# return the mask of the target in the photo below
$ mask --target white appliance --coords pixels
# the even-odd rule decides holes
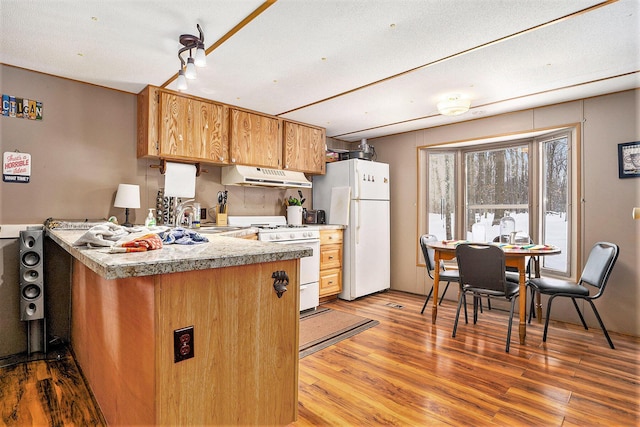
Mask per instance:
[[[313,256],[300,258],[300,311],[315,309],[319,304],[319,282],[320,260],[320,251],[319,228],[315,226],[304,225],[296,226],[288,225],[285,216],[229,216],[228,221],[228,226],[240,226],[244,227],[253,226],[258,228],[258,240],[280,244],[303,246],[313,249]]]
[[[340,299],[351,300],[390,288],[390,199],[389,168],[388,164],[356,159],[327,163],[325,175],[313,177],[313,208],[327,211],[327,223],[347,225],[344,237],[343,262],[343,290],[339,295]]]
[[[246,185],[291,188],[311,188],[312,184],[305,176],[302,172],[240,165],[227,166],[222,168],[221,181],[223,185]]]

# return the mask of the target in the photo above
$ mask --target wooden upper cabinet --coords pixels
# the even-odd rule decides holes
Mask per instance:
[[[160,89],[153,86],[147,86],[137,97],[137,157],[154,156],[158,156],[159,152],[158,137],[159,124],[158,126],[159,112],[158,107],[159,93]]]
[[[228,150],[226,126],[228,110],[225,106],[217,104],[184,97],[171,93],[161,92],[160,97],[160,111],[161,115],[159,137],[160,144],[159,155],[164,157],[201,160],[213,163],[225,163],[228,158]]]
[[[228,160],[228,107],[224,105],[182,96],[153,86],[148,86],[138,96],[138,133],[137,156],[142,157],[147,156],[198,161],[204,161],[209,163],[226,164]]]
[[[284,121],[284,137],[283,168],[312,174],[325,174],[325,130],[323,129]]]
[[[281,169],[281,140],[279,123],[278,119],[246,111],[230,108],[230,117],[229,135],[230,157],[229,163],[234,164],[257,166]]]
[[[137,157],[151,157],[209,163],[221,165],[232,164],[255,166],[277,169],[287,169],[312,174],[325,174],[325,132],[323,128],[285,121],[276,117],[258,113],[148,85],[137,97],[138,126]]]

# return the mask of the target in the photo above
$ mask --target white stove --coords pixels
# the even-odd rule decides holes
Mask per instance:
[[[285,216],[229,216],[228,221],[228,226],[245,227],[258,227],[258,240],[272,243],[304,246],[313,249],[313,256],[300,258],[300,311],[316,308],[319,304],[320,237],[319,232],[319,227],[314,225],[288,225]]]
[[[319,227],[312,225],[288,225],[285,216],[236,216],[234,217],[228,217],[228,226],[255,227],[259,228],[258,236],[258,240],[263,241],[282,242],[289,241],[319,240]]]

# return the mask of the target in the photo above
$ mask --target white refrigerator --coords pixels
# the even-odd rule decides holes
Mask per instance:
[[[313,208],[326,210],[328,224],[346,225],[344,236],[343,261],[343,290],[339,295],[340,299],[351,300],[390,288],[390,211],[389,168],[388,164],[356,159],[330,163],[326,164],[326,175],[313,177]]]

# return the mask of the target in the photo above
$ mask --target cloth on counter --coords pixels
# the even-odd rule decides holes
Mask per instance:
[[[126,241],[145,234],[153,233],[157,234],[167,230],[169,228],[164,226],[148,227],[138,226],[126,227],[109,222],[104,223],[93,226],[74,242],[74,246],[86,246],[90,248],[99,247],[111,247],[121,240]],[[131,236],[132,233],[137,233],[137,236]]]
[[[101,224],[93,226],[78,239],[74,243],[75,246],[81,246],[86,245],[89,247],[108,247],[113,246],[115,242],[129,234],[129,232],[124,227],[108,222],[106,222]]]
[[[130,249],[136,249],[136,251],[143,251],[161,249],[163,245],[162,240],[157,233],[151,233],[147,231],[141,231],[143,232],[134,233],[120,240],[114,244],[114,248],[118,248],[120,247]],[[130,253],[134,251],[126,251]]]
[[[210,241],[204,236],[194,231],[179,227],[178,228],[170,229],[165,232],[160,234],[162,238],[162,242],[165,244],[174,244],[191,245],[195,244],[206,243]]]

